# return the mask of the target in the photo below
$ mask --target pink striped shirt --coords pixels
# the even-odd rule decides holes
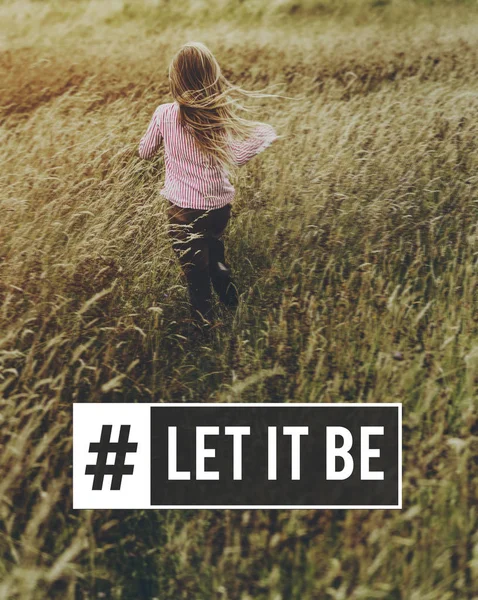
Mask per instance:
[[[213,163],[205,154],[198,149],[191,133],[179,122],[179,105],[175,102],[159,105],[154,113],[147,130],[140,142],[139,151],[140,158],[149,159],[157,152],[163,140],[166,172],[164,185],[160,194],[178,206],[199,209],[212,209],[221,208],[232,201],[235,191],[229,179],[229,175],[223,167]],[[277,137],[273,128],[266,124],[259,124],[256,129],[253,137],[243,141],[232,141],[231,148],[237,166],[243,165],[260,152],[269,146]]]

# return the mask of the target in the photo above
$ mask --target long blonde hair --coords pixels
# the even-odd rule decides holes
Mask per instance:
[[[180,120],[183,125],[187,126],[199,149],[214,160],[229,169],[235,165],[228,141],[232,139],[243,139],[250,136],[258,122],[242,118],[238,113],[245,109],[234,96],[261,97],[271,97],[275,95],[247,91],[231,83],[225,78],[217,61],[212,53],[203,43],[191,42],[182,46],[170,63],[169,70],[170,92],[180,107]]]

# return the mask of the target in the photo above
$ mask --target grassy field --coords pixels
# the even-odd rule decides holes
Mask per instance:
[[[0,1],[0,240],[0,599],[94,599],[343,600],[354,599],[446,600],[478,598],[478,313],[477,298],[478,206],[478,6],[476,2],[373,0],[246,0],[110,2]],[[190,401],[233,402],[404,402],[403,511],[73,511],[71,488],[72,402]],[[186,40],[200,40],[212,47],[229,79],[253,90],[269,86],[294,99],[259,100],[256,116],[273,124],[285,139],[236,174],[237,197],[226,243],[242,297],[236,317],[225,315],[209,341],[192,343],[186,335],[187,299],[183,278],[167,241],[164,202],[158,194],[164,167],[160,156],[149,164],[134,154],[155,107],[169,99],[166,72],[172,53]]]

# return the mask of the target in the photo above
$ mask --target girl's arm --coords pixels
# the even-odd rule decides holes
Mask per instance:
[[[242,166],[255,156],[264,150],[279,138],[278,137],[273,127],[267,124],[259,124],[256,129],[253,136],[245,140],[231,142],[231,149],[237,165]]]
[[[139,158],[148,159],[152,158],[159,148],[162,140],[162,135],[158,124],[159,112],[160,107],[158,107],[153,115],[146,132],[142,138],[139,145]]]

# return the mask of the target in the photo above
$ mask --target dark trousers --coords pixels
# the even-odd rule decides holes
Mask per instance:
[[[173,244],[173,248],[178,257],[187,281],[193,316],[196,321],[209,321],[211,317],[212,305],[211,282],[220,299],[225,305],[233,306],[237,305],[237,291],[233,283],[229,269],[226,263],[224,245],[221,237],[229,221],[231,210],[230,204],[218,209],[208,210],[181,208],[171,203],[168,209],[169,231]]]

